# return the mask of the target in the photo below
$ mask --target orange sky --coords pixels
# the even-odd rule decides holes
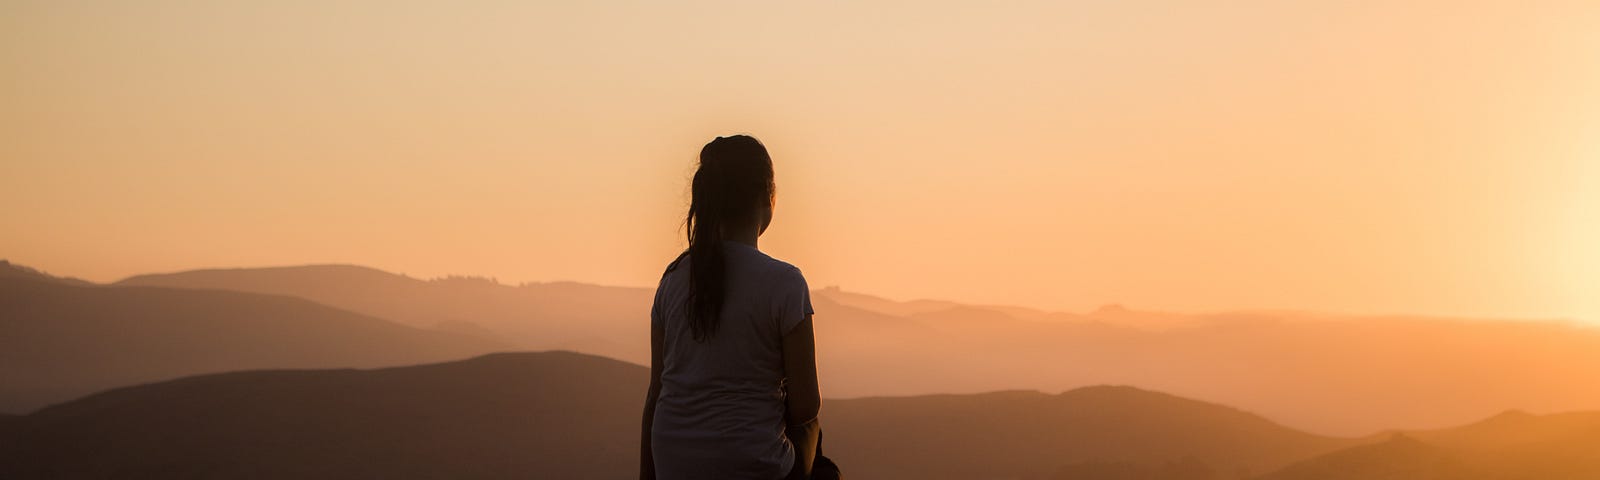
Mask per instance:
[[[682,244],[678,228],[694,153],[713,135],[749,131],[770,145],[778,168],[780,211],[762,247],[803,267],[812,283],[902,298],[926,297],[1080,310],[1111,301],[1152,309],[1292,308],[1331,311],[1588,318],[1600,321],[1600,59],[1600,5],[1593,2],[1408,2],[1057,2],[619,2],[607,0],[556,5],[494,1],[68,2],[7,0],[0,10],[0,258],[93,280],[200,267],[351,262],[424,277],[455,273],[495,276],[503,281],[564,280],[647,286]]]

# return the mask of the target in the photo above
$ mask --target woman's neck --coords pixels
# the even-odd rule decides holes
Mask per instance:
[[[748,245],[752,247],[757,247],[759,235],[759,230],[753,228],[745,228],[723,229],[722,240],[731,241]]]

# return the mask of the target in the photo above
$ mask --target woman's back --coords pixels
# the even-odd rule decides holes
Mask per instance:
[[[664,273],[653,305],[651,322],[663,333],[661,383],[650,434],[657,478],[728,478],[779,479],[788,474],[794,461],[794,449],[785,438],[786,419],[783,386],[783,336],[813,313],[805,280],[796,267],[768,256],[748,244],[723,240],[726,284],[717,330],[703,341],[697,341],[688,320],[690,256],[684,255]]]

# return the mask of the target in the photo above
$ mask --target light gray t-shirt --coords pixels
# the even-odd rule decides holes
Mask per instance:
[[[652,424],[652,451],[659,480],[727,478],[732,479],[780,479],[787,475],[795,458],[792,446],[785,437],[785,403],[783,389],[782,337],[813,312],[806,282],[797,267],[775,259],[746,244],[724,241],[726,288],[719,324],[714,335],[703,343],[695,341],[687,322],[686,305],[691,257],[683,256],[663,275],[654,300],[651,322],[664,328],[662,383]]]

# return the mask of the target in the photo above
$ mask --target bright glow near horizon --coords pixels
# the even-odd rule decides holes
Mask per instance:
[[[1592,2],[1413,2],[1367,6],[1338,2],[1021,2],[979,7],[958,2],[256,2],[11,2],[0,9],[0,257],[60,274],[107,281],[133,274],[205,267],[354,263],[421,276],[482,274],[506,281],[567,280],[648,287],[682,242],[678,229],[693,155],[714,135],[749,131],[773,149],[779,174],[779,216],[762,247],[801,266],[813,283],[901,298],[925,297],[1079,310],[1110,302],[1157,309],[1289,308],[1331,311],[1600,319],[1600,144],[1600,7]]]

